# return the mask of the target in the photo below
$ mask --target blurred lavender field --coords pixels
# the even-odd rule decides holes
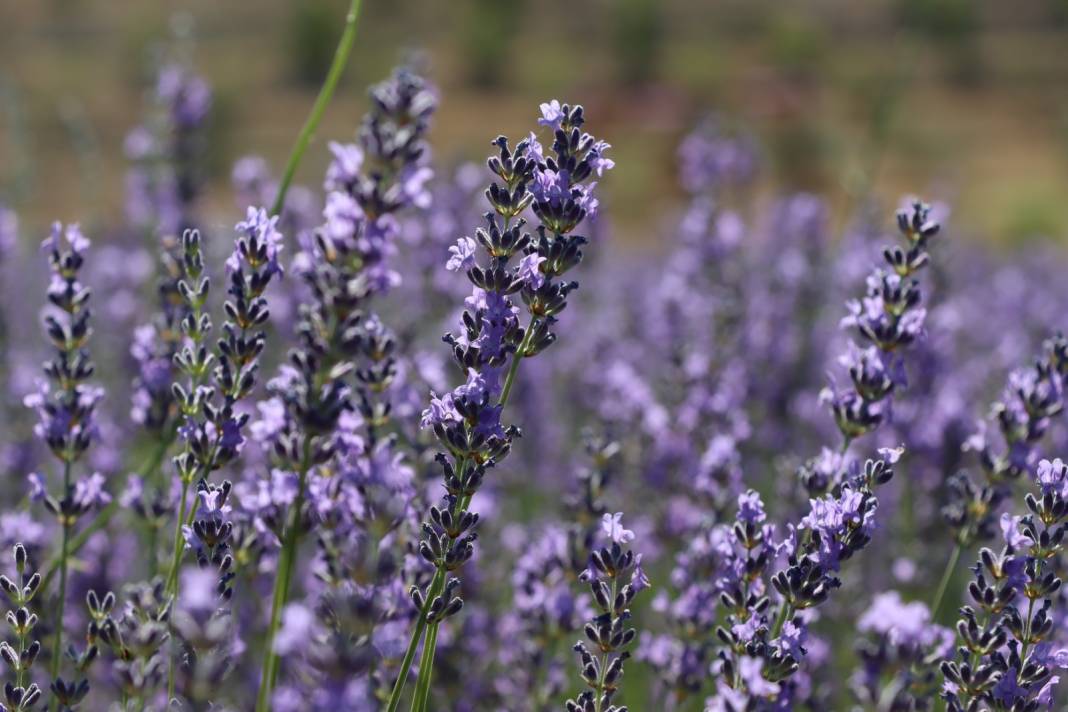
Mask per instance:
[[[1068,160],[1064,4],[1051,1],[981,9],[964,2],[754,4],[628,1],[582,5],[472,0],[457,5],[357,2],[186,4],[177,15],[158,7],[70,0],[5,6],[0,93],[0,470],[9,484],[0,509],[0,586],[9,612],[0,647],[4,710],[390,710],[999,710],[1063,709],[1059,670],[1068,666],[1064,541],[1068,501],[1063,381],[1068,375],[1064,234]]]

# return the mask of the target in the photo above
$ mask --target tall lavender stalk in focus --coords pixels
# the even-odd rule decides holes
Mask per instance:
[[[1053,606],[1062,584],[1059,562],[1065,551],[1064,542],[1068,520],[1068,465],[1058,459],[1039,461],[1033,477],[1037,490],[1026,494],[1025,501],[1028,513],[1018,518],[1005,513],[1000,519],[1004,544],[999,554],[984,546],[972,570],[974,575],[967,589],[974,604],[962,606],[956,627],[960,642],[955,659],[944,660],[940,666],[946,681],[942,693],[949,712],[976,712],[981,709],[1012,712],[1037,710],[1052,707],[1054,690],[1060,678],[1052,673],[1055,668],[1068,668],[1068,649],[1053,650],[1055,620]]]
[[[964,470],[949,478],[947,502],[942,511],[943,517],[953,532],[954,545],[931,606],[933,616],[937,615],[960,554],[978,541],[991,539],[995,535],[999,512],[1004,502],[1012,496],[1012,484],[1025,473],[1033,471],[1038,459],[1037,445],[1048,431],[1052,418],[1064,411],[1064,379],[1068,374],[1068,340],[1058,333],[1044,344],[1045,353],[1028,368],[1013,371],[1010,375],[1001,399],[993,404],[991,412],[997,424],[997,436],[991,436],[985,422],[980,422],[978,431],[969,438],[963,447],[978,453],[983,477],[977,481]]]
[[[522,359],[537,355],[557,339],[552,327],[578,283],[560,278],[580,262],[586,239],[573,231],[598,208],[590,179],[615,165],[604,155],[609,146],[581,130],[585,122],[583,108],[553,101],[542,105],[541,124],[553,130],[552,156],[547,156],[534,134],[511,148],[503,135],[494,141],[500,152],[487,162],[496,179],[485,192],[493,211],[485,213],[486,227],[476,230],[476,238],[462,237],[452,249],[446,268],[465,272],[474,287],[462,316],[462,332],[444,337],[467,382],[441,397],[434,396],[423,416],[423,426],[432,429],[445,450],[436,457],[442,468],[446,493],[439,505],[430,507],[418,553],[436,569],[427,588],[412,586],[411,595],[419,614],[388,705],[389,712],[397,710],[416,650],[426,634],[412,706],[413,712],[427,710],[439,624],[462,609],[462,599],[455,595],[460,580],[448,577],[473,556],[478,514],[468,509],[488,470],[507,455],[519,430],[500,421]],[[519,216],[530,206],[540,223],[534,236],[522,231],[527,222]],[[519,293],[529,315],[528,324],[520,326],[519,311],[510,297]],[[478,247],[485,251],[488,265],[478,264]],[[513,266],[508,263],[516,255],[522,255]]]
[[[315,234],[314,245],[299,256],[296,268],[310,289],[312,298],[302,306],[297,331],[301,342],[269,389],[281,408],[266,440],[293,496],[280,506],[272,528],[280,543],[278,572],[274,580],[271,611],[256,709],[268,710],[281,664],[275,641],[290,594],[299,544],[321,507],[308,500],[311,486],[326,501],[337,488],[323,482],[317,469],[331,464],[335,457],[366,455],[377,446],[375,429],[388,415],[388,402],[376,402],[374,390],[384,389],[393,378],[392,337],[366,309],[370,299],[395,287],[400,278],[389,263],[399,228],[396,214],[410,205],[425,205],[430,196],[424,186],[431,176],[425,137],[437,102],[435,90],[422,78],[407,70],[397,70],[391,78],[371,89],[372,108],[361,126],[356,144],[330,144],[334,159],[327,170],[325,223]],[[358,441],[361,453],[352,452]]]
[[[283,237],[276,229],[277,217],[269,217],[264,209],[249,208],[246,220],[238,224],[234,250],[226,264],[229,280],[225,310],[227,317],[215,349],[210,349],[207,342],[213,324],[205,308],[211,283],[205,272],[200,233],[188,230],[183,236],[185,278],[179,282],[179,290],[190,308],[181,324],[188,341],[174,361],[187,378],[185,385],[174,383],[174,395],[185,420],[179,430],[184,445],[183,452],[173,459],[181,486],[175,524],[172,561],[164,590],[173,599],[179,599],[181,566],[185,548],[193,549],[201,566],[218,568],[219,593],[225,601],[231,596],[232,562],[228,541],[233,525],[226,520],[224,506],[231,487],[228,481],[217,487],[206,479],[236,458],[245,441],[244,430],[250,417],[237,407],[254,389],[259,366],[258,360],[267,342],[262,327],[270,317],[264,293],[272,279],[281,273],[279,258]],[[200,506],[190,506],[188,492],[195,483]],[[169,697],[174,690],[174,665],[172,661],[168,687]]]
[[[579,578],[589,585],[596,607],[600,612],[585,625],[584,632],[588,640],[594,644],[599,655],[593,654],[581,640],[573,648],[579,654],[581,678],[590,689],[565,703],[567,712],[627,712],[628,707],[618,707],[612,703],[622,677],[624,663],[631,655],[627,649],[637,635],[635,629],[627,627],[631,615],[629,607],[638,593],[650,585],[641,567],[641,555],[635,555],[627,546],[635,537],[634,532],[621,526],[622,513],[611,514],[606,513],[603,518],[603,533],[608,543],[592,552],[589,566]]]
[[[71,533],[82,515],[111,498],[103,489],[104,479],[100,472],[75,480],[74,467],[84,455],[96,435],[94,412],[103,395],[103,390],[87,381],[95,371],[86,345],[91,334],[89,300],[91,291],[78,279],[90,243],[77,226],[55,223],[43,246],[48,253],[52,275],[47,294],[50,306],[44,317],[45,331],[55,351],[54,357],[43,365],[48,381],[41,381],[37,392],[26,397],[25,404],[38,412],[39,422],[34,432],[49,448],[64,470],[58,496],[48,495],[46,483],[39,476],[31,475],[32,498],[43,501],[48,511],[55,516],[60,527],[59,582],[54,621],[55,631],[51,662],[52,689],[56,703],[70,708],[85,695],[81,685],[68,684],[60,676],[63,654],[64,618],[66,601]]]

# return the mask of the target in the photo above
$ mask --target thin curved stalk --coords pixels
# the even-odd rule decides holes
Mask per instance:
[[[59,567],[60,576],[57,606],[56,628],[51,665],[51,677],[54,681],[59,675],[61,665],[64,627],[64,620],[68,573],[70,532],[71,524],[67,515],[61,513],[62,523],[61,557]],[[64,499],[68,496],[71,486],[71,462],[68,456],[64,462]]]
[[[425,664],[421,664],[415,694],[411,708],[412,712],[426,712],[427,708],[432,677],[434,656],[435,658],[437,633],[439,628],[439,622],[435,622],[429,626],[426,643],[424,649]]]
[[[957,563],[962,551],[962,547],[958,542],[955,546],[946,565],[938,588],[930,607],[931,620],[936,620],[951,578],[956,569]]]
[[[361,4],[361,0],[352,0],[346,19],[345,28],[339,42],[330,68],[310,113],[300,133],[288,159],[271,211],[272,215],[279,215],[284,205],[285,198],[296,171],[329,104],[345,68],[354,43]]]
[[[113,516],[121,507],[117,497],[101,509],[94,520],[77,534],[70,538],[68,546],[68,556],[73,556],[77,554],[93,534],[107,526]],[[161,464],[169,447],[174,441],[176,434],[172,432],[169,436],[160,441],[159,445],[145,465],[139,471],[146,473],[146,478],[157,471]],[[57,554],[50,561],[42,578],[41,589],[46,590],[60,567],[61,555]]]
[[[265,651],[256,706],[256,712],[268,712],[270,708],[270,699],[279,671],[280,659],[274,650],[274,641],[281,623],[281,614],[288,600],[296,554],[300,539],[301,513],[306,496],[307,478],[311,461],[311,438],[305,438],[299,475],[297,496],[288,513],[279,560],[279,569],[276,576],[273,589],[271,615],[265,645]]]

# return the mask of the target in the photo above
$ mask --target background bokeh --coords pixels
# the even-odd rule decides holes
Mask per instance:
[[[664,213],[680,200],[675,178],[675,145],[700,115],[712,111],[757,136],[764,152],[763,190],[807,189],[827,195],[839,217],[847,214],[851,199],[870,189],[889,198],[912,190],[951,200],[957,228],[999,242],[1065,234],[1068,224],[1068,1],[1049,0],[979,3],[968,0],[826,0],[784,3],[743,0],[469,0],[366,0],[352,63],[319,136],[349,138],[365,106],[365,87],[415,52],[442,90],[443,104],[432,138],[439,165],[482,156],[494,131],[520,132],[545,98],[580,99],[593,110],[622,167],[604,189],[615,229],[628,244],[657,246]],[[135,2],[131,0],[0,0],[0,199],[16,209],[34,236],[54,217],[108,225],[121,217],[124,134],[136,122],[162,53],[182,53],[214,85],[216,106],[211,137],[213,177],[207,197],[208,219],[231,224],[235,210],[227,179],[233,159],[255,151],[279,169],[329,62],[346,4],[343,0]],[[299,180],[317,183],[328,156],[321,140],[301,169]]]

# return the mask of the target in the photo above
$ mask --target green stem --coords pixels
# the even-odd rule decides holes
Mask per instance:
[[[182,535],[182,526],[186,516],[189,482],[183,478],[179,514],[176,520],[172,562],[165,585],[165,592],[173,597],[177,595],[178,572],[180,567],[184,543]],[[168,703],[174,696],[176,680],[175,673],[174,657],[172,654],[169,658],[168,671]],[[173,645],[172,641],[168,640],[167,645]]]
[[[950,581],[954,573],[960,556],[962,552],[962,546],[957,542],[948,560],[935,595],[930,607],[931,619],[932,621],[936,620],[942,603]]]
[[[1024,623],[1024,627],[1025,639],[1021,647],[1020,657],[1021,661],[1021,671],[1026,666],[1028,661],[1027,656],[1031,643],[1032,631],[1032,619],[1034,612],[1035,598],[1029,597],[1027,616]],[[1021,673],[1017,672],[1018,678]]]
[[[432,580],[423,606],[418,613],[416,624],[401,664],[397,679],[390,696],[387,712],[396,712],[400,704],[402,692],[412,665],[414,657],[428,624],[426,618],[431,602],[443,590],[444,576],[443,571],[439,569]]]
[[[180,501],[179,515],[176,519],[172,551],[172,561],[166,581],[166,592],[171,595],[177,594],[177,587],[178,575],[184,548],[184,542],[182,534],[182,528],[185,523],[188,507],[188,491],[191,483],[183,479]]]
[[[437,634],[440,622],[435,622],[429,626],[423,653],[424,660],[420,664],[420,670],[416,690],[411,709],[412,712],[426,712],[433,670],[433,663],[435,655]]]
[[[361,0],[352,0],[345,22],[345,28],[339,42],[330,68],[310,113],[303,126],[287,162],[271,211],[272,215],[279,215],[284,205],[285,197],[301,160],[329,104],[345,68],[354,43],[361,4]]]
[[[26,646],[25,642],[26,638],[24,632],[17,635],[19,663],[16,675],[16,687],[24,688],[25,673],[23,656]],[[20,591],[24,585],[24,581],[20,579]]]
[[[77,554],[93,534],[107,526],[113,516],[121,507],[118,498],[114,498],[111,502],[102,509],[91,523],[82,529],[69,541],[69,556]],[[173,432],[161,441],[152,456],[140,470],[146,473],[146,478],[158,469],[169,447],[176,438]],[[60,566],[61,557],[57,554],[49,563],[46,571],[42,578],[40,590],[46,590]]]
[[[511,363],[503,385],[501,395],[498,402],[499,407],[507,404],[518,370],[519,365],[529,344],[535,321],[533,316],[529,323],[519,346],[513,358]]]
[[[304,443],[301,463],[300,464],[297,497],[288,512],[286,528],[283,534],[282,548],[279,557],[279,569],[275,579],[271,612],[256,707],[256,712],[267,712],[270,708],[270,698],[278,673],[280,660],[274,650],[274,641],[280,625],[282,612],[288,600],[289,590],[291,584],[296,552],[300,540],[301,514],[306,494],[307,475],[311,465],[311,437],[306,437]]]
[[[390,696],[387,712],[395,712],[398,708],[414,656],[427,625],[426,614],[433,599],[443,590],[446,574],[440,567],[433,580],[408,646],[396,681]],[[503,385],[498,405],[502,407],[507,404],[518,370],[520,362],[529,344],[536,318],[532,316],[511,363]],[[424,646],[417,685],[424,677],[424,669],[428,685],[431,677],[434,657],[433,647],[428,637],[427,645]],[[457,501],[457,510],[461,511],[469,505],[472,496],[466,495]],[[462,469],[466,463],[460,462],[457,470],[462,478]],[[418,687],[413,705],[418,699],[419,692]],[[436,623],[434,630],[436,644]]]
[[[67,588],[69,551],[71,523],[67,514],[61,512],[62,524],[61,559],[59,567],[60,577],[56,617],[56,627],[51,666],[51,676],[53,680],[57,679],[61,667],[64,624],[65,603]],[[71,462],[69,456],[64,462],[64,481],[63,496],[66,500],[71,488]]]
[[[427,616],[430,607],[433,601],[444,589],[447,573],[444,567],[439,566],[427,590],[427,595],[420,610],[394,686],[391,692],[387,712],[396,712],[399,707],[404,687],[417,651],[428,625]],[[455,516],[469,505],[471,499],[471,495],[464,495],[455,506],[455,511],[449,512]],[[467,463],[467,459],[462,459],[457,466],[457,472],[462,480]],[[425,666],[421,659],[420,666],[420,678],[422,678]],[[425,659],[427,649],[424,645],[423,655]],[[432,667],[433,654],[428,661]]]
[[[786,621],[793,612],[793,606],[787,602],[784,601],[781,607],[777,618],[769,635],[769,639],[774,639],[778,637]]]

